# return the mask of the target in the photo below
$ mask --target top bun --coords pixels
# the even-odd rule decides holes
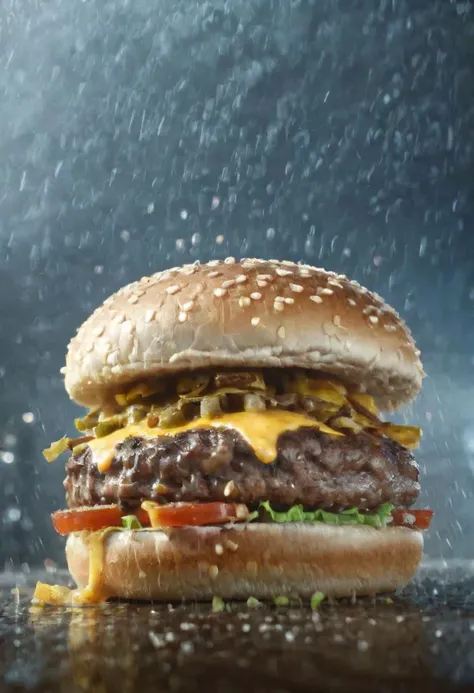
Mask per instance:
[[[193,369],[220,367],[299,367],[339,376],[372,395],[381,409],[393,409],[413,398],[420,388],[423,374],[419,353],[404,321],[380,297],[342,275],[304,265],[273,260],[244,259],[239,262],[229,258],[224,261],[187,265],[155,274],[128,285],[109,298],[85,321],[69,345],[64,371],[66,391],[77,403],[91,407],[99,406],[124,385],[148,376],[167,375]]]

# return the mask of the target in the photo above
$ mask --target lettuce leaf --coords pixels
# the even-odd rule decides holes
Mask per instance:
[[[142,526],[138,519],[135,515],[122,516],[121,520],[122,524],[122,528],[130,530],[137,530],[142,529]]]
[[[298,505],[292,506],[288,511],[278,512],[273,509],[268,501],[260,502],[260,507],[264,509],[268,514],[273,522],[281,523],[304,522],[314,523],[320,522],[339,525],[352,524],[367,525],[373,527],[385,527],[391,520],[391,512],[394,506],[389,503],[382,504],[376,512],[372,513],[360,513],[357,508],[351,508],[338,513],[334,513],[322,510],[309,511],[305,511],[302,505]]]
[[[311,596],[311,609],[314,610],[318,609],[322,602],[324,601],[325,597],[324,593],[317,591]]]

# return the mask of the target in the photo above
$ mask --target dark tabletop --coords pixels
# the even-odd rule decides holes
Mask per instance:
[[[288,607],[228,605],[226,611],[213,613],[211,605],[113,604],[78,609],[30,606],[31,586],[37,577],[51,581],[62,576],[0,576],[0,691],[124,691],[249,691],[346,691],[466,691],[474,689],[474,566],[467,562],[455,564],[429,564],[423,568],[418,579],[398,596],[323,604],[317,612],[302,604]]]

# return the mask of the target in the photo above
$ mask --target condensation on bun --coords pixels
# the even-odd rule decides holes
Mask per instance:
[[[422,532],[404,528],[373,529],[369,527],[295,524],[279,525],[257,524],[237,525],[232,528],[206,527],[193,527],[162,531],[118,531],[105,537],[103,569],[100,580],[100,591],[110,597],[151,600],[211,599],[216,594],[225,599],[270,598],[281,595],[307,598],[318,590],[329,596],[340,597],[393,591],[406,585],[413,577],[421,561],[423,541]],[[88,585],[89,569],[88,532],[79,532],[68,537],[66,552],[70,573],[80,588]]]
[[[166,375],[188,370],[218,367],[301,367],[342,377],[373,395],[382,409],[393,409],[411,400],[420,389],[423,372],[418,352],[409,330],[399,315],[378,296],[342,275],[305,265],[273,260],[245,259],[238,262],[230,258],[205,264],[198,263],[164,271],[128,285],[109,298],[86,320],[70,343],[64,370],[66,388],[71,398],[82,405],[97,406],[126,384],[153,375]]]

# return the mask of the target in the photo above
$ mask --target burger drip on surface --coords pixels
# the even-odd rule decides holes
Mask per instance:
[[[423,373],[418,351],[404,322],[381,298],[343,276],[297,263],[248,259],[237,262],[231,259],[171,269],[143,279],[120,290],[92,314],[70,342],[64,373],[66,389],[73,400],[89,409],[85,416],[75,421],[78,437],[58,440],[44,453],[49,462],[68,451],[65,485],[68,509],[53,514],[55,530],[68,537],[66,551],[69,569],[79,588],[74,591],[38,584],[35,599],[58,603],[89,603],[113,597],[141,599],[239,599],[287,596],[309,597],[316,592],[337,596],[393,591],[411,580],[422,557],[422,531],[430,526],[432,511],[412,508],[419,495],[418,468],[411,451],[420,442],[420,428],[387,423],[380,415],[410,401],[420,389]]]

